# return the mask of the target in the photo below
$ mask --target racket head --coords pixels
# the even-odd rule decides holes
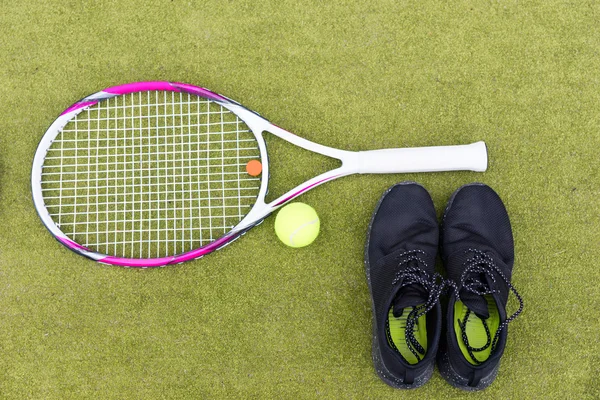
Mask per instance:
[[[81,99],[65,110],[48,129],[41,140],[34,158],[31,181],[34,204],[43,223],[57,240],[71,250],[101,263],[133,267],[153,267],[175,264],[200,257],[228,244],[262,220],[270,211],[264,202],[268,184],[269,168],[265,142],[261,133],[272,125],[263,118],[232,100],[204,88],[182,83],[160,82],[138,82],[108,88]],[[251,177],[245,172],[246,162],[252,158],[262,162],[262,174],[258,177]]]

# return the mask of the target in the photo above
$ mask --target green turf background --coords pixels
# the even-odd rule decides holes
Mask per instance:
[[[502,196],[511,216],[516,244],[514,283],[525,299],[525,311],[510,327],[509,342],[498,379],[481,398],[600,398],[599,314],[600,204],[599,196],[600,4],[590,1],[310,1],[9,1],[0,3],[0,398],[98,399],[173,398],[474,398],[446,384],[437,372],[428,384],[417,391],[399,392],[380,382],[373,369],[370,354],[371,310],[362,260],[366,229],[373,208],[384,189],[401,180],[414,179],[429,189],[440,213],[453,190],[475,180],[489,184]],[[354,150],[385,147],[465,143],[482,139],[489,145],[489,172],[349,177],[315,189],[301,198],[318,209],[323,229],[315,245],[301,250],[288,249],[276,240],[273,217],[234,244],[202,260],[164,269],[132,270],[97,265],[64,249],[45,231],[34,210],[29,190],[30,168],[35,148],[45,129],[61,111],[77,99],[110,85],[153,79],[181,81],[204,86],[235,99],[299,135],[327,145]],[[281,146],[280,157],[299,163],[290,169],[311,175],[321,164]],[[280,172],[275,189],[283,189],[293,180],[291,172]]]

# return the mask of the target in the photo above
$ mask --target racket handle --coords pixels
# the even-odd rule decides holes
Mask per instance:
[[[358,173],[395,173],[428,172],[467,170],[481,172],[487,170],[487,149],[483,140],[475,143],[463,145],[387,149],[358,152]]]

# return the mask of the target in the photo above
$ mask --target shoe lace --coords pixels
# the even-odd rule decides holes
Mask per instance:
[[[458,285],[454,282],[450,280],[446,281],[447,286],[453,288],[456,294],[457,300],[460,300],[460,289],[463,289],[471,293],[482,296],[488,294],[498,293],[499,291],[490,287],[487,283],[480,279],[481,275],[486,275],[493,282],[493,286],[496,287],[496,278],[493,272],[496,272],[519,301],[519,309],[503,322],[498,328],[492,340],[489,328],[485,319],[481,319],[483,325],[486,332],[487,341],[485,345],[478,348],[472,347],[469,343],[466,331],[466,327],[468,319],[472,311],[468,309],[463,321],[457,319],[462,335],[463,341],[472,360],[477,364],[484,363],[475,357],[474,352],[482,351],[486,349],[491,345],[492,352],[495,350],[499,336],[503,329],[521,313],[523,309],[523,299],[494,261],[490,256],[480,250],[472,249],[468,249],[464,253],[472,253],[471,257],[467,259],[463,265],[464,269]]]
[[[415,326],[420,317],[424,315],[432,309],[438,301],[446,285],[445,281],[439,273],[430,274],[421,267],[427,268],[428,266],[421,256],[427,254],[421,250],[411,250],[403,253],[397,256],[395,260],[401,260],[397,266],[407,266],[397,273],[392,283],[394,286],[400,282],[400,288],[415,284],[420,284],[428,294],[428,299],[424,304],[413,308],[407,317],[405,329],[405,339],[409,349],[419,362],[423,358],[421,355],[427,352],[418,341],[415,336],[414,331]],[[412,265],[408,265],[413,261]]]

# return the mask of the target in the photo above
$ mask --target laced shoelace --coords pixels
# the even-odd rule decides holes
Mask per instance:
[[[466,331],[466,326],[471,310],[468,310],[463,321],[457,321],[461,330],[463,341],[470,356],[476,364],[484,363],[475,357],[474,352],[482,351],[486,349],[491,345],[491,352],[495,350],[499,336],[503,329],[523,311],[523,301],[520,295],[490,256],[479,250],[473,249],[469,249],[464,252],[474,254],[463,263],[464,270],[462,274],[458,286],[454,281],[447,280],[446,285],[453,288],[456,294],[457,301],[460,300],[459,288],[480,296],[497,293],[500,291],[492,288],[486,283],[477,278],[478,274],[486,274],[496,287],[496,279],[493,273],[494,271],[500,276],[511,292],[515,295],[518,300],[520,305],[518,310],[503,322],[498,328],[492,340],[491,334],[485,319],[481,319],[486,333],[487,340],[485,345],[479,348],[472,347],[469,343]]]
[[[413,308],[407,317],[405,329],[405,339],[409,349],[419,362],[426,351],[415,337],[414,330],[415,325],[420,317],[424,315],[434,307],[445,287],[445,281],[439,273],[430,274],[420,267],[420,264],[427,269],[428,265],[420,256],[427,254],[421,250],[407,251],[397,256],[394,260],[400,260],[398,266],[406,265],[407,267],[398,273],[392,283],[394,285],[401,281],[400,288],[418,283],[425,289],[428,294],[428,298],[424,305]],[[408,266],[408,265],[411,261],[415,261],[414,265]]]

